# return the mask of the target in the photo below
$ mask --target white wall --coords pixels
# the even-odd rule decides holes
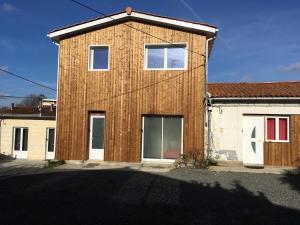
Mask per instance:
[[[242,141],[242,126],[243,126],[242,122],[243,114],[270,115],[283,115],[300,114],[300,104],[214,104],[212,112],[212,145],[213,155],[216,159],[221,160],[232,160],[241,161],[243,160]]]
[[[6,155],[13,155],[13,131],[14,127],[28,127],[28,148],[27,155],[28,159],[33,160],[45,160],[46,156],[46,136],[47,128],[55,128],[56,124],[56,120],[41,120],[19,119],[2,119],[0,126],[1,131],[0,136],[0,153]]]

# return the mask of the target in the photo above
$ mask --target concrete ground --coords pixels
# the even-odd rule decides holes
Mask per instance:
[[[15,174],[0,174],[0,200],[1,224],[26,224],[30,225],[39,224],[86,224],[185,224],[295,224],[299,224],[300,218],[300,175],[287,173],[278,175],[274,174],[269,174],[222,172],[215,172],[207,170],[183,169],[178,169],[163,173],[153,172],[149,173],[129,168],[101,169],[82,169],[78,170],[70,169],[51,169],[23,166],[23,173]],[[0,171],[5,168],[0,165]]]

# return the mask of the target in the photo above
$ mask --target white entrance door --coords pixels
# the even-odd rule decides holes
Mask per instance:
[[[104,160],[104,145],[105,117],[104,115],[91,115],[90,118],[90,129],[89,152],[89,159],[100,160]]]
[[[53,128],[47,128],[47,132],[46,136],[47,134],[46,141],[46,159],[54,159],[55,155],[55,129]]]
[[[20,159],[27,159],[28,138],[28,128],[14,128],[14,133],[13,150],[13,154],[15,158]]]
[[[264,119],[263,117],[255,116],[244,116],[243,119],[243,165],[263,166],[264,162],[264,152],[263,148],[264,132]]]

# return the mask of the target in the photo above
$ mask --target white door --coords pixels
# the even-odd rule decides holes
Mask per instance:
[[[104,145],[105,117],[104,115],[91,115],[90,118],[90,126],[89,153],[89,159],[100,160],[104,160]]]
[[[28,128],[14,128],[13,151],[13,156],[18,159],[27,159],[28,138]]]
[[[54,159],[55,157],[55,129],[53,128],[47,128],[46,145],[46,159]]]
[[[263,166],[264,162],[264,152],[263,148],[264,134],[264,119],[263,117],[255,116],[244,116],[243,119],[243,165]]]

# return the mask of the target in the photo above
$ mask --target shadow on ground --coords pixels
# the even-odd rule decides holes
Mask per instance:
[[[299,224],[300,218],[300,211],[275,205],[268,200],[262,193],[255,195],[236,182],[233,189],[229,190],[222,188],[219,183],[209,184],[178,180],[159,175],[127,170],[100,170],[96,171],[88,170],[84,171],[54,172],[41,174],[11,177],[1,181],[0,190],[0,200],[1,224],[28,224],[32,225],[37,224],[82,224],[86,225],[93,224],[172,224],[270,224]]]
[[[292,188],[293,189],[299,192],[300,195],[300,168],[297,168],[297,169],[291,172],[285,172],[283,177],[280,178],[282,179],[279,179],[283,182],[281,183],[288,183]]]

